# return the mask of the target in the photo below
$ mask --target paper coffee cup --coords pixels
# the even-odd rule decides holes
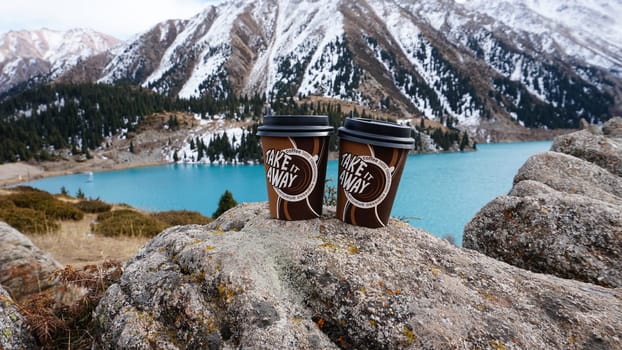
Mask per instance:
[[[347,118],[338,131],[340,142],[338,179],[337,216],[342,221],[355,225],[374,228],[386,226],[389,218],[399,183],[409,150],[414,149],[414,140],[411,136],[411,128],[394,123],[362,118]]]
[[[330,134],[334,129],[329,125],[328,116],[301,116],[289,115],[287,116],[265,116],[263,125],[258,128],[258,134],[261,138],[263,157],[265,167],[270,213],[272,217],[287,220],[299,220],[316,218],[321,215],[322,209],[329,139]]]

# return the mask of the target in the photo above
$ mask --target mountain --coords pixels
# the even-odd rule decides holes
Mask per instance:
[[[63,74],[65,70],[76,65],[83,59],[106,51],[121,42],[117,39],[88,29],[74,29],[66,31],[57,31],[45,29],[30,31],[13,31],[0,35],[0,93],[4,92],[17,85],[37,76],[43,76],[53,79]]]
[[[320,96],[356,102],[376,110],[395,113],[401,117],[424,116],[449,126],[469,129],[479,140],[492,141],[501,139],[523,127],[550,128],[577,128],[581,117],[597,124],[622,111],[622,21],[615,15],[622,12],[622,0],[602,1],[560,1],[518,0],[514,1],[394,0],[237,0],[211,6],[188,20],[165,21],[103,54],[85,59],[58,77],[63,82],[127,82],[149,88],[162,94],[187,98],[209,95],[218,99],[233,94],[264,94],[272,99],[288,96]]]

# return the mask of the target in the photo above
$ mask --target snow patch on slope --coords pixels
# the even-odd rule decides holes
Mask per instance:
[[[589,0],[546,1],[534,0],[500,1],[478,0],[470,0],[461,5],[473,12],[484,13],[516,31],[535,34],[531,39],[540,39],[545,50],[549,51],[556,44],[563,49],[565,54],[582,59],[591,64],[609,69],[622,67],[622,19],[619,15],[622,11],[622,1],[618,0],[605,1]]]
[[[199,63],[195,66],[191,75],[182,88],[178,95],[182,98],[188,98],[200,95],[200,85],[211,76],[215,75],[222,70],[224,65],[231,54],[230,41],[231,30],[234,22],[241,13],[245,10],[246,6],[233,2],[224,4],[217,9],[218,15],[205,35],[196,42],[195,46],[204,47],[199,59]]]

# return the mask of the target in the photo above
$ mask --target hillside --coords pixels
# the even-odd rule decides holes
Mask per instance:
[[[64,154],[89,156],[89,151],[109,147],[113,138],[127,138],[141,122],[154,113],[188,113],[203,121],[226,119],[246,123],[243,129],[230,130],[218,152],[208,149],[215,133],[186,135],[186,140],[173,147],[161,142],[158,161],[221,162],[257,161],[256,149],[242,151],[251,155],[238,157],[236,149],[268,108],[277,113],[330,113],[335,126],[349,111],[411,124],[419,151],[459,150],[462,144],[551,138],[559,132],[549,130],[577,128],[581,118],[598,125],[622,110],[622,22],[611,14],[622,11],[622,2],[541,2],[528,0],[490,4],[484,1],[456,2],[452,0],[401,1],[387,0],[298,1],[274,0],[257,2],[246,0],[210,6],[190,19],[165,21],[119,45],[111,38],[84,30],[68,31],[11,32],[0,37],[0,62],[29,62],[28,69],[4,70],[5,87],[0,87],[0,130],[2,147],[0,161],[58,158]],[[39,70],[37,60],[48,61]],[[190,137],[198,147],[190,147]]]
[[[215,163],[261,163],[261,151],[256,131],[267,108],[274,114],[326,114],[334,127],[342,126],[343,118],[349,115],[397,120],[397,115],[377,113],[353,104],[345,104],[339,100],[311,98],[303,99],[286,98],[269,102],[263,97],[230,96],[219,99],[209,97],[181,99],[161,95],[146,89],[125,84],[55,84],[27,90],[0,103],[0,163],[31,160],[83,162],[94,159],[111,166],[128,163],[133,165],[164,162]],[[473,149],[473,139],[465,131],[441,125],[430,120],[401,118],[399,122],[411,125],[416,152],[434,152]],[[337,151],[337,139],[332,137],[329,150]]]
[[[185,98],[207,96],[220,98],[231,95],[258,94],[273,99],[290,96],[320,96],[354,102],[380,112],[391,111],[407,118],[423,116],[442,124],[467,129],[480,141],[503,140],[525,128],[577,128],[580,117],[599,124],[622,110],[622,23],[611,14],[622,12],[622,1],[603,3],[551,2],[546,6],[531,0],[490,4],[484,1],[458,2],[451,0],[401,1],[394,0],[290,1],[278,0],[256,2],[248,0],[211,6],[190,19],[163,22],[110,51],[107,60],[101,55],[83,62],[61,77],[61,81],[130,82],[166,95]]]

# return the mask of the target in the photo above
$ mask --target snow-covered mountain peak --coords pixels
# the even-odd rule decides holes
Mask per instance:
[[[87,29],[74,29],[66,31],[57,31],[44,28],[39,30],[27,31],[12,31],[0,35],[0,93],[37,75],[56,77],[64,73],[66,69],[73,66],[80,60],[106,51],[121,42],[110,36]]]
[[[597,123],[622,110],[622,23],[617,14],[622,12],[622,0],[601,1],[557,0],[416,0],[234,0],[211,5],[187,20],[170,20],[158,24],[95,59],[88,59],[71,70],[66,81],[130,82],[163,94],[185,98],[208,96],[222,98],[232,95],[264,95],[272,99],[314,96],[344,100],[364,105],[368,108],[405,116],[423,116],[451,127],[458,126],[477,132],[478,128],[549,127],[576,127],[581,117]],[[27,50],[55,53],[44,57],[54,61],[63,52],[81,52],[80,48],[69,44],[47,51],[56,42],[74,43],[49,33],[47,41],[40,40]],[[14,47],[12,39],[0,41],[0,46]]]
[[[462,5],[470,11],[488,15],[493,18],[499,23],[516,30],[538,36],[550,46],[555,45],[563,50],[565,54],[608,69],[617,69],[622,67],[622,16],[622,0],[601,1],[597,0],[578,0],[556,1],[530,0],[494,1],[486,0],[466,0]]]
[[[60,61],[74,58],[75,57],[85,57],[105,51],[120,43],[120,41],[110,36],[93,31],[89,29],[73,29],[66,31],[57,31],[44,28],[43,29],[31,31],[13,31],[0,35],[0,53],[4,59],[0,59],[0,62],[13,57],[28,58],[33,58],[42,59],[48,61],[54,65]]]

